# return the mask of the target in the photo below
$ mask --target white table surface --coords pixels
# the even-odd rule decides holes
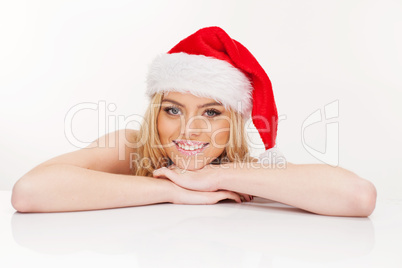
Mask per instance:
[[[160,204],[136,207],[80,212],[56,213],[18,213],[11,207],[11,191],[0,191],[0,267],[113,267],[180,267],[366,267],[402,267],[402,200],[378,199],[375,212],[369,218],[322,216],[306,212],[299,209],[257,197],[251,202],[237,204],[230,201],[212,205],[188,205]]]

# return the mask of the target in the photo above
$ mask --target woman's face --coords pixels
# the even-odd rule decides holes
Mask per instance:
[[[162,105],[157,120],[157,128],[161,142],[170,159],[181,169],[194,170],[201,169],[220,155],[224,150],[229,139],[230,113],[224,106],[212,99],[208,98],[201,98],[189,93],[169,92],[164,94],[162,101]]]

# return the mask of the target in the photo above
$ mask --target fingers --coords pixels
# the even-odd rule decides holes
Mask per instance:
[[[218,203],[220,201],[227,199],[233,200],[237,203],[242,203],[241,195],[238,193],[226,190],[222,190],[213,192],[208,192],[188,190],[179,186],[177,186],[178,191],[176,197],[172,203],[179,204],[200,204],[209,205]]]
[[[209,192],[198,192],[201,193],[206,194],[208,198],[209,199],[208,204],[214,204],[226,199],[230,199],[236,201],[234,202],[241,203],[247,201],[247,202],[252,200],[252,195],[240,194],[239,193],[226,190],[219,190],[221,191]]]
[[[177,167],[173,164],[167,167],[167,168],[171,170],[175,169]]]
[[[172,203],[179,204],[197,204],[210,205],[215,204],[222,200],[229,199],[233,200],[238,203],[241,203],[240,196],[236,193],[229,191],[204,192],[188,190],[181,188],[180,193],[177,197]]]
[[[153,171],[153,177],[164,177],[171,178],[174,174],[173,170],[169,169],[165,167],[164,167],[157,169]]]
[[[215,193],[221,193],[221,195],[217,201],[217,202],[226,199],[231,199],[237,202],[237,203],[241,203],[242,201],[240,197],[237,193],[229,191],[219,191]]]
[[[239,194],[242,201],[245,202],[249,202],[253,200],[253,196],[251,195],[241,193],[237,193]]]

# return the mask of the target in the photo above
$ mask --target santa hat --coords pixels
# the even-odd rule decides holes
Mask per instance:
[[[147,79],[147,95],[151,97],[158,92],[167,92],[172,91],[192,94],[201,97],[211,98],[223,104],[225,108],[229,107],[241,113],[245,120],[251,118],[260,135],[264,145],[267,150],[275,146],[278,122],[278,115],[270,79],[252,54],[241,44],[229,36],[225,31],[218,27],[210,27],[201,29],[181,41],[167,53],[157,57],[150,66]]]

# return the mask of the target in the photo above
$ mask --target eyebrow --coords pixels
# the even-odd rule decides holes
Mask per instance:
[[[198,105],[197,108],[202,108],[210,106],[224,106],[220,103],[216,102],[210,102],[212,103],[207,103],[202,105]],[[169,99],[163,99],[162,102],[170,102],[175,104],[181,107],[182,107],[186,108],[185,107],[184,105],[179,103],[179,102]]]

